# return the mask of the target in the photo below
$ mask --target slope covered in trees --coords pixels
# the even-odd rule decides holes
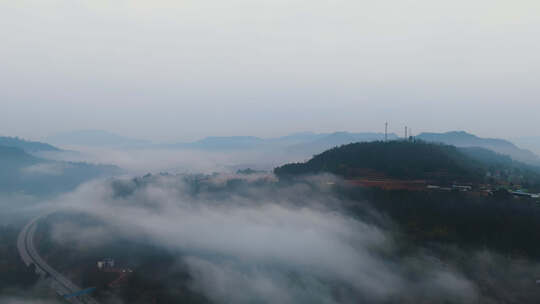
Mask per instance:
[[[533,184],[540,182],[540,175],[536,168],[514,161],[509,157],[481,148],[457,148],[449,145],[429,143],[421,141],[398,141],[380,142],[355,143],[334,148],[315,156],[310,160],[304,163],[288,164],[274,169],[275,174],[281,177],[328,172],[350,179],[365,177],[366,172],[374,172],[388,177],[400,179],[420,179],[441,182],[456,181],[483,182],[495,172],[505,178],[516,178],[515,182]]]
[[[327,172],[349,178],[361,177],[366,168],[394,178],[419,179],[439,179],[446,178],[457,179],[480,180],[485,174],[482,164],[460,152],[457,148],[450,146],[420,142],[398,141],[385,142],[356,143],[334,148],[315,156],[305,163],[288,164],[275,169],[275,173],[279,176],[306,174],[312,174]]]

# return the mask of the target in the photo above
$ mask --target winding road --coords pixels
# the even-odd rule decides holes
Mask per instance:
[[[33,219],[23,228],[18,237],[17,244],[19,253],[24,263],[28,266],[34,263],[36,270],[36,272],[42,275],[49,281],[51,286],[58,294],[62,296],[82,291],[82,289],[76,285],[45,262],[38,253],[34,245],[34,235],[36,231],[38,222],[49,214],[45,214]],[[88,295],[84,295],[64,300],[70,303],[79,304],[100,304]]]

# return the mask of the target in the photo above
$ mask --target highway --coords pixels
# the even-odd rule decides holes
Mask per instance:
[[[24,263],[28,266],[33,263],[36,268],[36,272],[44,276],[49,281],[52,288],[61,296],[78,292],[82,290],[81,288],[76,285],[45,262],[38,253],[34,245],[34,235],[39,221],[49,214],[45,214],[33,219],[23,228],[18,237],[17,244],[19,253]],[[67,302],[77,304],[100,304],[88,295],[79,296],[67,299],[63,298]]]

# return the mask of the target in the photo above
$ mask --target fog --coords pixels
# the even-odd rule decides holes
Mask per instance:
[[[361,189],[351,194],[342,178],[325,174],[280,180],[271,170],[286,163],[304,161],[328,148],[351,142],[382,140],[387,121],[392,140],[402,136],[405,125],[410,134],[464,130],[486,138],[514,138],[517,145],[540,153],[538,125],[540,78],[540,0],[431,1],[427,0],[229,0],[185,1],[21,0],[0,2],[0,135],[43,141],[60,147],[6,149],[0,182],[1,236],[11,246],[0,246],[3,268],[20,276],[0,281],[0,304],[51,304],[56,294],[19,261],[16,245],[18,229],[37,215],[49,215],[39,238],[54,242],[39,249],[51,254],[45,259],[72,258],[89,272],[62,264],[74,275],[95,275],[93,250],[134,243],[174,257],[169,270],[186,276],[166,283],[168,290],[191,293],[215,303],[478,303],[482,304],[540,302],[540,291],[534,283],[540,271],[528,234],[536,225],[536,205],[530,200],[514,209],[512,194],[497,187],[535,190],[526,168],[491,168],[482,174],[494,181],[464,200],[461,208],[454,207],[453,192],[429,211],[435,191],[385,192],[370,188],[373,201]],[[469,238],[455,227],[474,227],[485,211],[470,206],[486,206],[493,201],[501,205],[484,219],[489,225],[517,233],[501,236],[480,230]],[[442,218],[453,215],[448,225],[430,225],[431,217],[417,218],[420,207]],[[410,203],[389,216],[375,202],[391,205],[396,197]],[[223,140],[196,141],[209,136],[258,136],[226,145]],[[500,145],[516,155],[532,156],[504,142]],[[521,225],[498,225],[508,219],[518,224],[524,214],[532,214]],[[335,167],[360,172],[343,161]],[[469,226],[463,225],[463,214],[471,214]],[[308,135],[336,135],[320,140]],[[447,169],[426,176],[445,176]],[[111,303],[121,304],[119,291]],[[98,297],[110,291],[97,287]],[[374,172],[385,177],[393,176],[387,172]]]
[[[54,225],[53,237],[59,244],[66,243],[85,248],[109,242],[117,236],[146,242],[178,252],[178,261],[186,265],[193,280],[191,288],[218,303],[249,303],[256,301],[271,303],[356,303],[360,298],[371,303],[376,303],[399,299],[404,302],[422,299],[439,302],[450,299],[462,303],[473,303],[480,298],[476,285],[463,274],[426,253],[399,257],[391,222],[383,216],[368,212],[370,220],[365,221],[348,214],[343,207],[346,203],[330,194],[328,183],[339,181],[330,175],[319,176],[284,187],[275,188],[273,176],[262,174],[248,179],[242,187],[231,191],[229,181],[245,178],[236,175],[208,177],[202,185],[203,189],[195,193],[185,176],[153,176],[135,180],[126,179],[113,182],[97,182],[88,184],[50,204],[51,208],[86,214],[99,219],[106,224],[102,227],[88,227],[58,223]],[[411,279],[409,274],[420,271],[421,278]]]
[[[426,0],[386,1],[265,1],[232,0],[228,1],[113,1],[22,0],[1,2],[0,9],[2,46],[0,54],[2,88],[1,92],[0,133],[38,139],[60,132],[82,129],[103,129],[133,137],[161,141],[189,140],[211,135],[250,135],[273,137],[299,131],[331,132],[338,130],[363,131],[382,131],[385,120],[390,122],[391,131],[400,134],[405,123],[418,132],[465,129],[485,137],[538,136],[535,126],[540,94],[536,81],[540,77],[539,40],[535,38],[540,28],[538,0],[501,1],[491,0],[436,2]]]
[[[91,181],[78,187],[75,191],[45,200],[36,197],[14,194],[0,197],[2,207],[10,206],[10,212],[3,215],[5,222],[22,222],[39,214],[74,214],[63,219],[50,221],[50,237],[61,250],[84,252],[106,248],[120,240],[151,245],[165,250],[174,256],[176,261],[169,271],[187,271],[190,278],[187,288],[216,303],[251,303],[255,301],[265,303],[392,303],[444,302],[455,303],[496,303],[515,300],[514,291],[532,304],[539,296],[532,281],[540,271],[540,265],[525,258],[510,258],[488,250],[465,250],[448,245],[426,246],[407,244],[399,228],[385,215],[374,210],[368,202],[350,202],[334,193],[333,186],[342,182],[338,177],[326,174],[301,178],[290,182],[279,181],[271,173],[244,174],[222,173],[210,175],[162,174]],[[0,300],[15,304],[51,303],[35,301],[22,290],[3,291]],[[361,214],[352,214],[348,208],[352,203],[362,208]],[[88,225],[80,216],[96,219],[98,224]],[[169,281],[168,288],[174,288],[178,282]]]
[[[174,173],[203,173],[210,174],[214,172],[235,172],[239,169],[251,168],[258,170],[271,171],[276,167],[284,163],[308,160],[308,155],[301,155],[297,153],[288,153],[284,150],[279,151],[260,149],[253,149],[222,151],[210,151],[191,149],[127,149],[102,147],[68,146],[66,152],[39,153],[41,157],[62,161],[87,162],[99,164],[108,164],[115,165],[123,169],[128,173],[134,175],[143,175],[147,173],[167,172]],[[54,173],[59,168],[46,166],[29,167],[26,171],[34,171],[38,173]]]

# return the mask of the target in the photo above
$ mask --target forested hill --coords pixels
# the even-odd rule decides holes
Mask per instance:
[[[449,145],[429,143],[421,141],[397,141],[383,142],[374,142],[349,144],[334,148],[315,156],[310,160],[304,163],[288,164],[274,169],[275,174],[281,177],[326,172],[349,178],[363,177],[367,171],[393,178],[406,179],[420,179],[442,181],[461,181],[478,182],[483,181],[493,164],[498,164],[500,169],[508,169],[516,167],[510,159],[487,150],[475,151],[460,149]]]

